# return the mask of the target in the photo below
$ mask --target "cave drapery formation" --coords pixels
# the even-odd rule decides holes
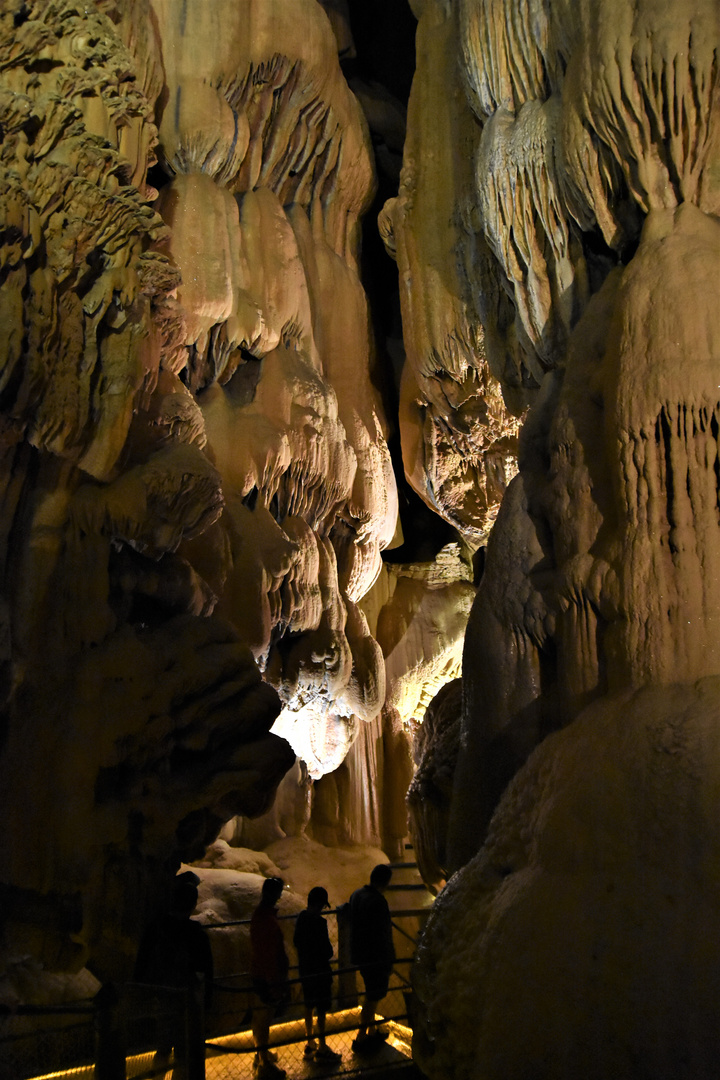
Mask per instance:
[[[720,324],[717,301],[720,195],[720,8],[711,0],[688,4],[671,0],[527,0],[420,0],[414,97],[420,104],[452,50],[463,89],[449,98],[452,162],[427,154],[424,179],[414,149],[429,128],[409,132],[399,198],[417,206],[454,179],[455,268],[461,266],[474,317],[484,330],[485,357],[514,413],[527,409],[519,440],[518,471],[502,499],[465,637],[462,683],[446,687],[433,707],[409,801],[424,843],[423,872],[438,879],[458,870],[436,902],[421,945],[414,981],[420,1006],[414,1052],[431,1078],[711,1077],[720,1051],[717,794],[720,766],[718,714]],[[413,253],[420,245],[411,216],[390,207],[402,267],[413,287]],[[420,320],[411,310],[410,352]],[[414,192],[426,179],[432,194]]]
[[[720,10],[713,0],[410,0],[417,23],[416,68],[407,110],[382,86],[351,75],[353,4],[335,0],[4,0],[0,7],[0,564],[3,583],[0,748],[3,962],[28,955],[51,970],[89,964],[101,977],[121,975],[142,919],[180,858],[197,859],[226,822],[265,815],[276,792],[323,844],[380,843],[392,854],[405,837],[404,789],[424,879],[443,888],[424,933],[416,968],[416,1056],[429,1078],[709,1078],[720,1055],[720,839],[719,526]],[[379,341],[360,235],[370,209],[398,275],[404,349]],[[444,526],[446,542],[414,558],[396,519],[412,500]],[[379,177],[392,176],[402,149],[402,167],[383,207],[373,204]],[[415,741],[414,778],[407,732],[425,716]],[[404,532],[424,533],[406,513]]]
[[[360,233],[383,169],[397,187],[404,132],[404,105],[383,87],[341,70],[340,57],[355,53],[347,5],[306,0],[227,0],[178,4],[171,0],[7,0],[0,6],[2,242],[0,411],[2,415],[2,717],[1,740],[3,967],[31,961],[46,971],[88,966],[100,978],[126,978],[142,924],[163,900],[180,860],[198,859],[219,831],[270,813],[280,780],[289,818],[327,844],[374,844],[396,852],[408,834],[404,797],[412,772],[410,727],[445,681],[459,676],[464,630],[474,593],[470,544],[449,524],[416,560],[398,525],[398,493],[391,453],[393,378],[359,275]],[[385,567],[380,553],[393,544],[397,558]],[[373,221],[380,258],[392,268]],[[486,534],[498,500],[485,508]]]

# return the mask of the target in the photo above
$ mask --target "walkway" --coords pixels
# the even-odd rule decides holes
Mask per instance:
[[[338,1011],[327,1016],[327,1037],[330,1047],[343,1056],[339,1062],[322,1064],[304,1057],[305,1036],[301,1005],[297,1001],[289,1007],[286,1020],[271,1027],[271,1043],[289,1080],[321,1080],[325,1078],[367,1075],[377,1080],[420,1077],[411,1055],[411,1032],[407,1017],[408,973],[419,930],[433,900],[421,883],[414,862],[395,863],[391,897],[397,957],[388,995],[381,1003],[382,1015],[390,1035],[370,1057],[354,1055],[352,1045],[360,1019],[354,970],[335,960]],[[94,1077],[94,1066],[85,1063],[94,1059],[96,1013],[91,1002],[54,1010],[48,1008],[48,1014],[68,1012],[67,1017],[48,1015],[46,1031],[30,1023],[30,1016],[0,1016],[0,1080],[65,1080]],[[249,1027],[251,992],[246,974],[217,980],[211,1031],[232,1033],[207,1038],[206,1080],[253,1080],[253,1045]],[[119,1015],[123,1034],[120,1047],[153,1046],[155,1033],[177,1012],[178,1003],[165,988],[150,1000],[145,986],[135,1000],[129,983]],[[126,1080],[173,1080],[172,1068],[164,1069],[152,1051],[126,1058]],[[52,1061],[57,1071],[47,1070]]]
[[[386,1025],[390,1032],[387,1040],[370,1056],[360,1058],[352,1052],[351,1043],[357,1029],[359,1014],[358,1008],[327,1015],[327,1042],[343,1059],[338,1062],[323,1064],[306,1059],[303,1054],[305,1039],[302,1021],[296,1020],[271,1027],[271,1043],[275,1048],[280,1066],[286,1070],[288,1080],[324,1080],[324,1078],[370,1076],[377,1080],[393,1077],[415,1077],[417,1073],[411,1059],[411,1030],[403,1024],[391,1021]],[[207,1041],[206,1080],[254,1080],[253,1063],[254,1049],[250,1032],[244,1031]],[[158,1069],[153,1052],[129,1057],[126,1064],[126,1080],[173,1080],[173,1068]],[[84,1066],[33,1078],[35,1080],[90,1080],[94,1075],[94,1066]]]

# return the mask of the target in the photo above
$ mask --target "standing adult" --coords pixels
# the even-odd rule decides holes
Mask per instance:
[[[251,976],[256,998],[253,1009],[252,1029],[256,1052],[254,1064],[256,1075],[263,1080],[278,1080],[287,1074],[276,1062],[276,1056],[268,1048],[271,1020],[277,1009],[289,999],[288,969],[289,963],[277,914],[277,905],[284,888],[283,879],[271,877],[263,881],[260,902],[253,913],[250,924]]]
[[[376,1008],[380,1001],[388,992],[389,978],[395,958],[391,918],[388,904],[384,895],[392,876],[392,869],[386,864],[379,864],[372,870],[369,883],[353,893],[349,902],[350,914],[351,962],[358,967],[365,986],[365,996],[361,1011],[358,1035],[353,1042],[353,1051],[360,1053],[374,1049],[387,1033],[378,1028],[376,1020]]]
[[[299,971],[303,993],[305,1010],[304,1015],[307,1040],[304,1053],[306,1057],[313,1057],[319,1061],[338,1061],[342,1057],[327,1045],[325,1034],[326,1013],[330,1010],[332,990],[332,972],[330,961],[334,951],[329,939],[327,923],[321,912],[329,905],[328,893],[322,886],[315,886],[308,894],[307,908],[299,913],[296,923],[293,941],[298,954]],[[313,1036],[313,1012],[317,1014],[317,1042]]]
[[[197,903],[199,877],[189,870],[175,878],[169,910],[151,923],[144,932],[137,955],[134,978],[136,982],[160,988],[171,988],[176,991],[168,1025],[158,1036],[157,1067],[167,1062],[171,1048],[174,1048],[174,1080],[205,1080],[205,1051],[204,1010],[211,1000],[213,981],[213,958],[207,934],[201,925],[190,918]]]

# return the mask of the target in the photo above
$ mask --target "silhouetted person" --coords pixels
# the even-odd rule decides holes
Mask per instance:
[[[169,1027],[158,1040],[158,1058],[167,1058],[172,1046],[175,1054],[173,1076],[179,1080],[205,1080],[205,1062],[204,1007],[211,1003],[213,972],[212,953],[207,935],[202,926],[190,918],[197,903],[199,877],[190,871],[176,877],[169,910],[150,924],[143,935],[138,952],[135,969],[135,981],[158,987],[169,987],[179,991]]]
[[[327,923],[322,914],[323,909],[329,906],[328,893],[323,887],[315,886],[308,894],[307,908],[297,916],[293,941],[298,953],[299,971],[305,1007],[304,1016],[307,1040],[304,1052],[306,1057],[312,1057],[320,1061],[338,1061],[342,1057],[326,1044],[325,1031],[326,1013],[330,1010],[332,997],[332,971],[330,962],[333,952],[328,933]],[[313,1038],[313,1012],[317,1013],[318,1041]]]
[[[288,968],[289,964],[285,949],[282,931],[277,916],[277,905],[284,887],[282,879],[273,876],[263,882],[260,902],[253,913],[250,926],[251,964],[251,975],[256,998],[253,1009],[252,1029],[256,1050],[255,1065],[257,1077],[278,1078],[286,1076],[285,1071],[276,1064],[276,1055],[269,1052],[268,1045],[271,1019],[278,1008],[289,1000]]]
[[[365,999],[362,1005],[358,1035],[353,1044],[353,1051],[360,1052],[371,1049],[388,1034],[377,1027],[375,1016],[376,1006],[388,992],[389,980],[395,958],[391,917],[387,901],[384,895],[392,876],[392,871],[387,864],[379,864],[371,872],[370,883],[355,891],[350,898],[351,962],[359,968],[365,987]]]

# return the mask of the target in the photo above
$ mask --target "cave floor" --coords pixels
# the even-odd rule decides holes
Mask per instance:
[[[376,1080],[398,1076],[402,1072],[407,1080],[418,1075],[411,1058],[411,1030],[399,1021],[385,1020],[384,1024],[389,1030],[388,1038],[370,1055],[359,1056],[353,1053],[352,1044],[359,1020],[359,1007],[327,1015],[326,1036],[328,1045],[343,1057],[338,1062],[322,1063],[304,1057],[305,1034],[303,1022],[297,1019],[274,1025],[271,1029],[271,1044],[277,1054],[280,1067],[286,1071],[287,1080],[320,1080],[331,1077],[371,1076]],[[255,1080],[256,1076],[253,1067],[254,1049],[250,1030],[207,1040],[206,1080]],[[126,1062],[126,1080],[176,1080],[171,1064],[167,1069],[159,1068],[152,1051],[128,1058]],[[95,1073],[93,1065],[56,1072],[35,1080],[44,1080],[51,1075],[54,1080],[91,1080]]]
[[[313,1078],[352,1076],[369,1073],[375,1075],[382,1074],[406,1067],[411,1061],[411,1031],[402,1024],[391,1021],[386,1024],[390,1033],[386,1042],[379,1044],[377,1051],[370,1056],[359,1057],[353,1053],[351,1044],[357,1030],[360,1012],[358,1008],[328,1015],[326,1031],[327,1043],[336,1052],[342,1054],[342,1060],[331,1063],[321,1063],[304,1057],[305,1036],[302,1021],[294,1021],[272,1026],[271,1037],[280,1067],[286,1070],[288,1080],[309,1080]],[[253,1045],[250,1033],[245,1032],[209,1041],[206,1065],[206,1080],[253,1080]],[[167,1074],[166,1080],[170,1080],[171,1074]]]

